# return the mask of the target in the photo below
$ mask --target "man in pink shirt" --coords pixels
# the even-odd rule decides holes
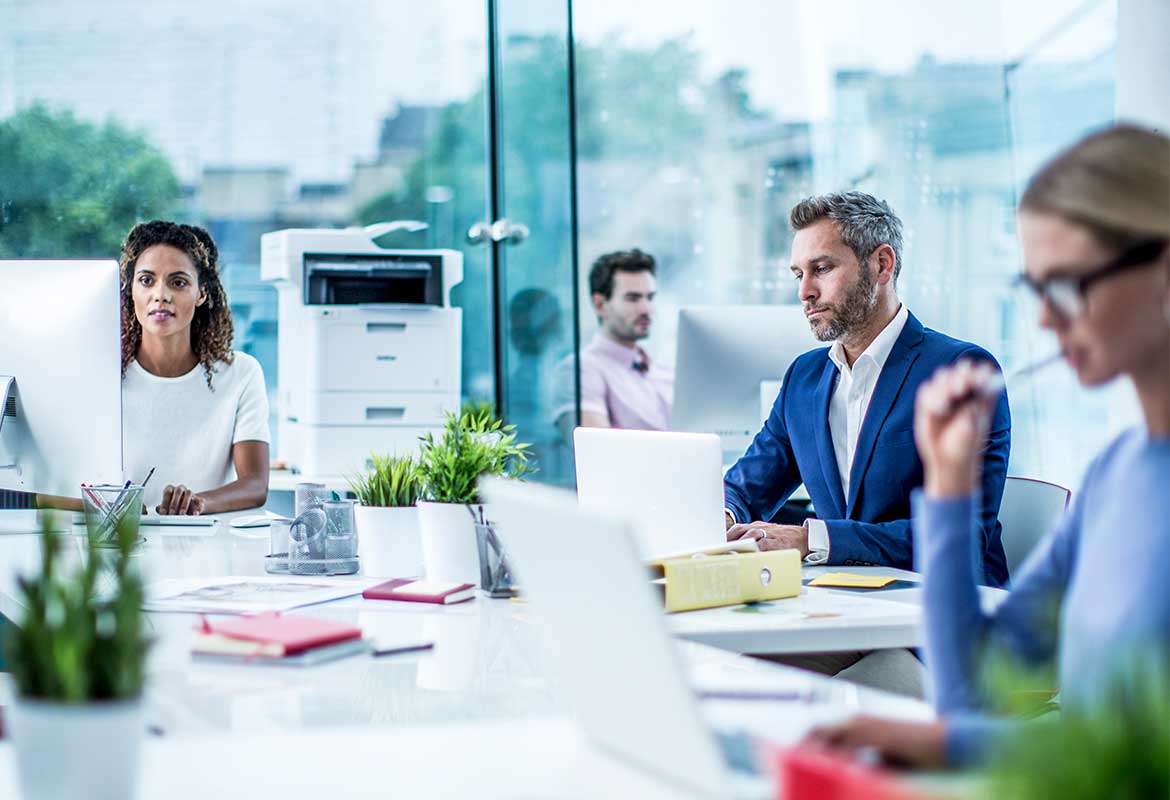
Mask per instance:
[[[637,343],[650,335],[656,294],[655,263],[653,257],[637,249],[606,254],[595,260],[590,273],[591,300],[601,328],[580,354],[581,424],[588,427],[610,427],[631,429],[668,430],[672,405],[674,376],[671,368],[652,359]],[[569,434],[574,424],[572,358],[563,361],[559,371],[558,388],[564,398],[557,411],[558,421],[564,431]]]

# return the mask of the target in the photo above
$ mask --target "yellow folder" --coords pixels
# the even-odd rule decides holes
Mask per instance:
[[[798,596],[801,588],[801,558],[798,550],[776,550],[764,552],[736,553],[661,560],[650,564],[651,574],[662,588],[665,609],[668,613]]]

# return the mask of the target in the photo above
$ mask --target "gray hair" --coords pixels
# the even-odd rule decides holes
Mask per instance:
[[[795,205],[790,213],[790,225],[794,231],[799,231],[825,218],[832,220],[837,224],[842,240],[855,254],[859,263],[863,263],[880,245],[887,244],[893,249],[895,256],[894,280],[898,278],[902,265],[902,222],[888,203],[864,192],[851,191],[805,198]]]

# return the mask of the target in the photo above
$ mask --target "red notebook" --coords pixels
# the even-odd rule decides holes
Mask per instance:
[[[230,638],[279,646],[287,656],[314,648],[360,638],[363,634],[360,628],[331,621],[298,616],[284,616],[274,611],[261,614],[214,622],[205,620],[200,629],[205,633],[216,634]]]
[[[792,800],[848,800],[852,798],[864,798],[868,800],[926,800],[933,796],[900,778],[898,774],[879,766],[862,763],[852,756],[814,746],[804,745],[778,751],[775,757],[779,760],[778,781],[780,785],[777,795]]]
[[[361,595],[368,599],[395,600],[441,604],[452,604],[471,599],[474,595],[475,587],[471,584],[409,579],[395,579],[366,589]]]

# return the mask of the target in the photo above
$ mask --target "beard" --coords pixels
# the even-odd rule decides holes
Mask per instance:
[[[648,338],[649,334],[649,325],[644,331],[639,331],[637,327],[640,322],[645,322],[649,323],[650,319],[646,317],[638,317],[628,322],[615,320],[612,330],[613,335],[617,338],[627,342],[635,342]]]
[[[859,271],[858,279],[847,291],[842,301],[837,305],[826,306],[833,314],[828,321],[818,326],[814,320],[810,326],[815,337],[822,342],[837,341],[864,325],[872,315],[877,306],[877,298],[876,285],[868,271],[864,268]]]

